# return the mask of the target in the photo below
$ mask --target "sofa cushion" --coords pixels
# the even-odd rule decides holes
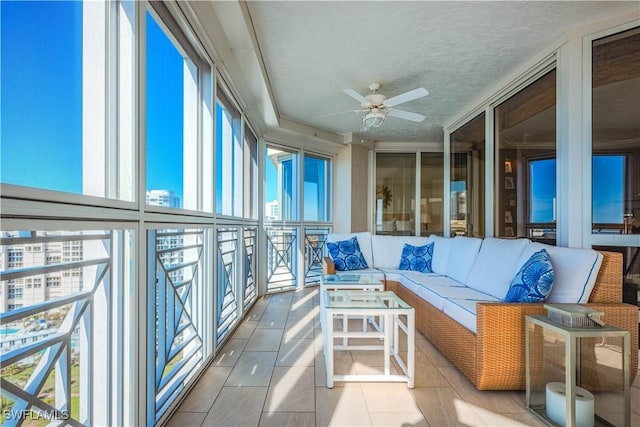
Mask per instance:
[[[532,255],[516,274],[512,281],[504,300],[506,302],[514,302],[535,303],[544,302],[551,291],[554,279],[553,267],[549,256],[546,250],[542,249]]]
[[[518,263],[525,247],[531,242],[527,239],[511,239],[485,238],[480,248],[479,252],[468,277],[466,284],[470,287],[493,296],[500,299],[505,296],[512,280],[518,269]]]
[[[451,245],[454,239],[449,238],[445,238],[440,236],[434,235],[430,235],[428,241],[435,243],[434,250],[432,261],[432,268],[434,273],[441,274],[445,275],[450,252]]]
[[[482,243],[482,239],[471,237],[457,236],[452,239],[445,275],[461,283],[466,284],[470,271],[477,256]],[[437,245],[434,252],[437,252]],[[504,295],[503,293],[500,297]]]
[[[405,243],[402,252],[399,267],[400,270],[405,270],[416,271],[426,273],[432,273],[432,260],[434,247],[434,243],[432,242],[422,246],[414,246]]]
[[[476,304],[480,302],[498,302],[491,300],[479,300],[459,298],[452,298],[450,299],[446,299],[444,305],[443,312],[448,316],[459,323],[472,332],[477,334],[476,309]]]
[[[597,251],[590,249],[584,249],[560,247],[534,242],[526,246],[518,264],[518,269],[526,262],[533,253],[545,249],[549,254],[554,271],[554,285],[546,301],[550,303],[587,303],[594,286],[603,256]]]
[[[425,237],[411,236],[398,236],[372,235],[371,240],[373,263],[371,265],[377,268],[394,269],[398,269],[403,248],[405,243],[415,246],[419,246],[427,244],[429,240]]]
[[[336,271],[358,270],[368,268],[368,265],[361,251],[356,237],[351,237],[350,239],[341,241],[327,243],[327,247],[330,255],[335,265]]]
[[[356,233],[332,233],[328,234],[327,239],[327,243],[341,241],[350,239],[352,237],[356,237],[358,241],[362,254],[368,266],[374,266],[373,258],[372,253],[372,236],[370,232],[358,232]]]

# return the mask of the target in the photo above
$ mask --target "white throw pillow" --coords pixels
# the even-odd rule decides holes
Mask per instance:
[[[552,290],[545,302],[550,303],[587,303],[594,286],[602,261],[603,255],[594,250],[553,246],[534,242],[525,247],[517,267],[519,269],[534,253],[544,249],[548,252],[554,271],[554,280]]]
[[[446,275],[464,284],[466,284],[471,269],[480,249],[482,243],[482,239],[472,237],[456,236],[452,241],[446,269]],[[434,256],[437,251],[437,245],[434,251]]]
[[[353,237],[357,238],[360,249],[369,267],[373,266],[373,260],[371,242],[371,232],[359,232],[357,233],[332,233],[328,234],[327,238],[327,242],[336,242],[346,240],[348,240]]]
[[[449,238],[445,238],[440,236],[434,235],[429,236],[428,242],[433,242],[435,243],[433,256],[432,261],[432,268],[434,273],[445,275],[450,252],[451,245],[454,239]]]
[[[469,287],[501,299],[505,296],[509,288],[511,282],[519,268],[518,264],[525,247],[531,242],[527,239],[511,239],[485,238],[465,284]]]

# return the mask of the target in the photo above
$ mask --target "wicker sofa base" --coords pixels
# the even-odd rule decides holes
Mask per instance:
[[[525,315],[546,314],[543,304],[479,303],[477,309],[477,330],[479,334],[475,334],[397,282],[387,280],[386,287],[416,309],[416,327],[480,390],[524,390],[526,386],[525,367]],[[631,331],[631,383],[637,374],[638,356],[637,307],[628,304],[616,303],[598,303],[588,305],[605,313],[603,320],[608,324]],[[602,384],[597,389],[605,389]]]

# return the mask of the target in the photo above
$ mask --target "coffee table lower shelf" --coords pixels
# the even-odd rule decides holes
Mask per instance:
[[[324,351],[327,376],[327,388],[333,388],[334,382],[358,381],[363,382],[407,382],[408,388],[414,388],[415,370],[415,310],[402,301],[391,291],[376,292],[358,291],[327,291],[329,295],[339,293],[348,293],[349,304],[342,307],[323,304],[321,315]],[[351,351],[349,350],[380,351],[384,352],[384,372],[380,374],[334,374],[334,355],[336,351]],[[347,326],[339,330],[334,330],[334,321],[336,317],[342,319],[344,326],[348,325],[349,317],[358,317],[369,320],[369,327],[350,331]],[[399,344],[400,330],[407,336],[407,358],[403,360],[399,353]],[[352,340],[361,338],[378,339],[381,344],[354,344]],[[391,374],[391,356],[395,359],[403,374]],[[356,307],[360,305],[367,305],[362,300],[370,300],[371,298],[378,299],[378,304],[370,303],[370,307]],[[337,338],[341,342],[338,346],[335,342]],[[325,296],[325,301],[331,300]]]

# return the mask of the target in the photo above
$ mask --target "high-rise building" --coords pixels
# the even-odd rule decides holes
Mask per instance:
[[[163,206],[177,208],[181,207],[180,197],[176,196],[174,192],[170,190],[165,190],[162,189],[158,190],[151,190],[146,192],[146,205]]]
[[[275,220],[279,219],[280,213],[278,200],[273,200],[275,201],[267,202],[265,204],[265,213],[266,219],[271,220]]]

